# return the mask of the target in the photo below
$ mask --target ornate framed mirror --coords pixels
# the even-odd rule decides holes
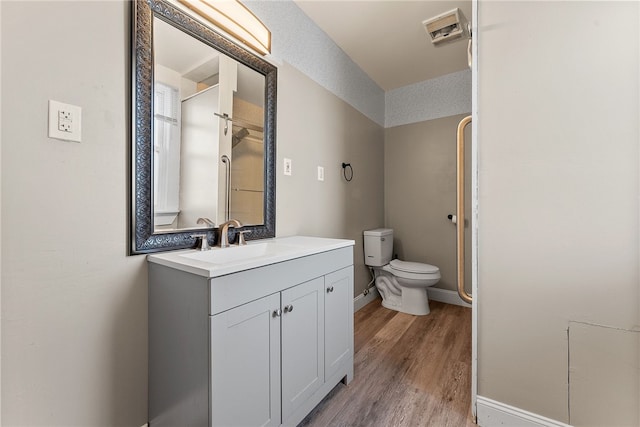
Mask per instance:
[[[219,239],[217,226],[230,219],[238,219],[249,232],[247,240],[275,237],[275,150],[277,68],[264,59],[224,37],[215,30],[173,4],[162,0],[137,0],[132,3],[132,61],[131,216],[131,254],[138,254],[194,247],[198,243],[193,234],[207,233],[209,244],[215,244]],[[236,239],[232,228],[230,240]]]

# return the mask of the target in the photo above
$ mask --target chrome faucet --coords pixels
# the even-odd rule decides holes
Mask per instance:
[[[229,246],[228,235],[228,229],[230,225],[235,228],[239,228],[243,226],[238,220],[234,219],[230,219],[230,220],[220,225],[219,229],[220,231],[220,236],[219,245],[222,249]]]
[[[211,249],[211,247],[209,246],[206,233],[201,233],[199,234],[194,234],[190,236],[193,238],[200,239],[200,245],[196,245],[196,249],[200,250],[201,251],[206,251]]]
[[[197,219],[197,224],[205,224],[209,227],[215,227],[215,223],[208,218],[206,218],[201,217]]]

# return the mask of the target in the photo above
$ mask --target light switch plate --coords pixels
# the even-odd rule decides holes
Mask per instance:
[[[68,141],[81,142],[81,107],[63,103],[49,99],[48,124],[48,137]]]
[[[318,166],[317,169],[317,177],[318,181],[324,181],[324,169],[322,166]]]
[[[284,159],[284,175],[291,176],[292,174],[292,163],[291,159],[285,158]]]

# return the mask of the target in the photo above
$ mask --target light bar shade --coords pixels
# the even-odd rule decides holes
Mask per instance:
[[[266,27],[253,13],[237,0],[178,0],[178,1],[197,14],[222,30],[261,54],[265,55],[271,52],[271,33]]]

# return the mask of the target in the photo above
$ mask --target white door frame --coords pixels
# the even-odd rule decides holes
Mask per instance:
[[[478,301],[479,297],[478,286],[478,32],[478,0],[472,0],[472,62],[471,66],[472,76],[472,111],[471,180],[471,184],[472,238],[472,298],[472,354],[471,393],[471,406],[474,419],[477,415],[478,370]]]

